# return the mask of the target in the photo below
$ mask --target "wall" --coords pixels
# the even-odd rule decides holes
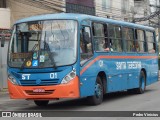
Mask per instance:
[[[6,41],[6,43],[4,47],[3,48],[0,46],[0,90],[4,89],[2,88],[7,88],[7,58],[8,42],[10,41]],[[10,29],[11,24],[10,23],[10,9],[8,8],[0,8],[0,19],[1,17],[0,22],[0,30],[5,29]],[[0,45],[1,45],[1,39],[0,41]],[[0,33],[1,35],[1,31]]]
[[[5,45],[4,47],[0,47],[0,90],[4,89],[2,88],[7,88],[7,57],[8,45],[9,41],[7,41],[6,40]],[[1,44],[1,40],[0,42]]]
[[[96,11],[96,15],[102,17],[107,17],[118,20],[122,20],[131,21],[129,20],[133,18],[132,17],[131,6],[133,9],[134,5],[134,0],[127,0],[128,4],[128,6],[127,4],[128,9],[125,14],[124,12],[123,14],[122,7],[123,7],[122,0],[106,0],[107,1],[103,0],[95,0]],[[105,6],[104,3],[106,3],[107,4]]]
[[[2,28],[9,29],[10,27],[10,9],[8,8],[0,8],[0,19],[1,17],[0,22],[0,28]]]
[[[50,13],[55,13],[58,11],[54,10],[48,10],[34,6],[32,6],[29,4],[27,4],[27,1],[23,3],[21,2],[23,1],[18,2],[18,0],[7,0],[7,7],[9,7],[11,11],[11,24],[12,26],[15,22],[16,21],[23,18],[36,15]]]

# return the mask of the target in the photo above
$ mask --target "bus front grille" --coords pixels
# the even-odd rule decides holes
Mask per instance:
[[[20,85],[25,86],[46,86],[53,85],[57,85],[59,80],[57,79],[51,79],[49,80],[20,80]]]

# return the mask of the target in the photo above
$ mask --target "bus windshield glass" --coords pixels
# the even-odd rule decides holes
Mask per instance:
[[[38,21],[22,23],[18,24],[14,26],[11,39],[9,48],[8,63],[10,67],[20,67],[24,65],[26,67],[36,67],[40,68],[47,67],[59,66],[70,65],[76,62],[77,46],[77,22],[73,20],[47,20],[45,21]]]

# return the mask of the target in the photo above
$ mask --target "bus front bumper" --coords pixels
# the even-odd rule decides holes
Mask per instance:
[[[8,88],[11,100],[12,99],[22,99],[43,100],[55,99],[64,98],[78,98],[80,97],[79,88],[79,80],[77,76],[75,78],[68,83],[66,84],[62,84],[50,86],[20,86],[12,84],[8,79]]]

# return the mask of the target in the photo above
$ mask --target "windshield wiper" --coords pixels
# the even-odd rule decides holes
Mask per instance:
[[[50,60],[51,60],[51,64],[52,64],[54,69],[56,69],[57,68],[56,63],[53,57],[54,55],[54,53],[50,51],[50,49],[48,43],[47,44],[45,40],[44,43],[44,50],[46,47],[46,51],[49,56]]]

